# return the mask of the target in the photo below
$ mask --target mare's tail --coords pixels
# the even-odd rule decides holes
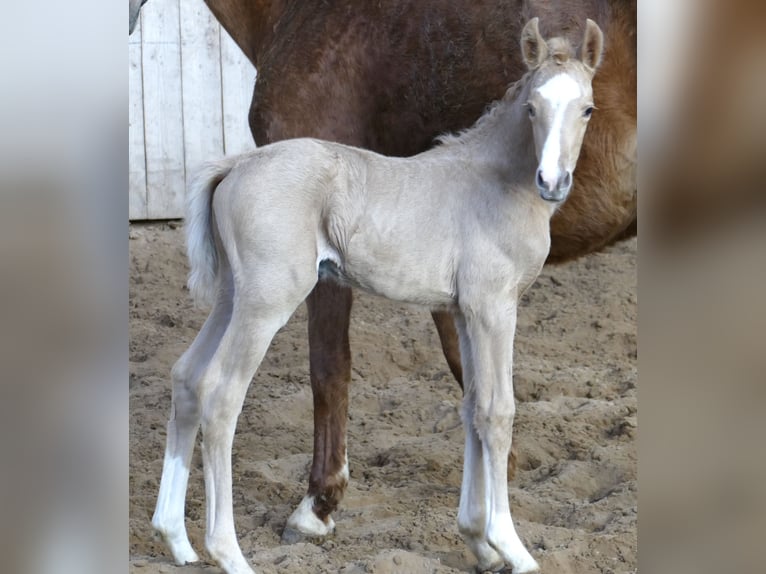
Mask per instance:
[[[219,255],[217,251],[213,228],[212,207],[213,194],[216,188],[228,174],[238,159],[233,157],[204,165],[192,180],[187,191],[185,224],[187,253],[191,269],[187,285],[195,302],[200,305],[212,305],[215,300],[218,282]]]

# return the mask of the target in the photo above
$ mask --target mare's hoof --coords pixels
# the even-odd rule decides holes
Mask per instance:
[[[332,532],[325,535],[307,534],[289,526],[286,526],[282,534],[281,540],[282,544],[290,545],[302,542],[307,543],[311,543],[317,545],[321,545],[327,538],[331,536]]]

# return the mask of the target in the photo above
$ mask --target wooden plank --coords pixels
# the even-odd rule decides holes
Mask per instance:
[[[248,124],[248,116],[256,75],[256,70],[225,30],[221,29],[221,65],[222,79],[224,148],[226,155],[239,154],[256,148]]]
[[[128,54],[129,60],[129,220],[147,219],[147,192],[145,171],[146,165],[144,142],[143,90],[142,81],[141,50],[141,18],[139,17],[134,33],[129,38]]]
[[[147,217],[151,219],[174,218],[183,216],[184,182],[185,176],[183,131],[180,36],[179,23],[179,0],[155,0],[147,3],[142,10],[142,51],[147,194]]]
[[[222,157],[224,153],[221,92],[220,33],[219,24],[202,0],[183,0],[180,11],[182,79],[183,89],[183,124],[186,173],[188,177],[201,163]]]

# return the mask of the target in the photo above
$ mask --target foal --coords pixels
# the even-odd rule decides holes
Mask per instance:
[[[213,559],[229,574],[253,573],[237,544],[232,511],[231,450],[237,418],[248,386],[274,335],[324,275],[393,299],[452,311],[458,328],[465,381],[462,415],[466,433],[463,480],[458,518],[459,529],[484,570],[510,565],[515,574],[538,570],[515,531],[510,512],[507,487],[507,463],[515,407],[512,382],[512,352],[518,299],[539,273],[550,247],[549,221],[557,206],[566,199],[587,123],[593,109],[591,81],[602,54],[603,36],[597,25],[588,19],[579,61],[563,38],[543,39],[534,18],[522,30],[522,56],[529,70],[472,128],[457,136],[443,137],[436,148],[410,158],[390,158],[357,148],[311,139],[286,140],[210,166],[191,187],[187,215],[188,251],[192,269],[188,286],[197,300],[212,302],[213,309],[197,338],[172,369],[173,397],[162,479],[153,523],[180,564],[198,559],[187,538],[184,523],[184,497],[196,432],[201,423],[207,506],[206,546]]]

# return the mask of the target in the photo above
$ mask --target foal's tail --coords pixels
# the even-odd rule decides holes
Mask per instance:
[[[238,159],[233,157],[204,165],[195,176],[189,186],[186,201],[186,216],[185,221],[187,253],[191,269],[188,281],[188,286],[194,300],[200,305],[212,305],[215,299],[218,283],[219,255],[217,251],[213,228],[212,207],[213,194],[216,188],[228,174]]]

